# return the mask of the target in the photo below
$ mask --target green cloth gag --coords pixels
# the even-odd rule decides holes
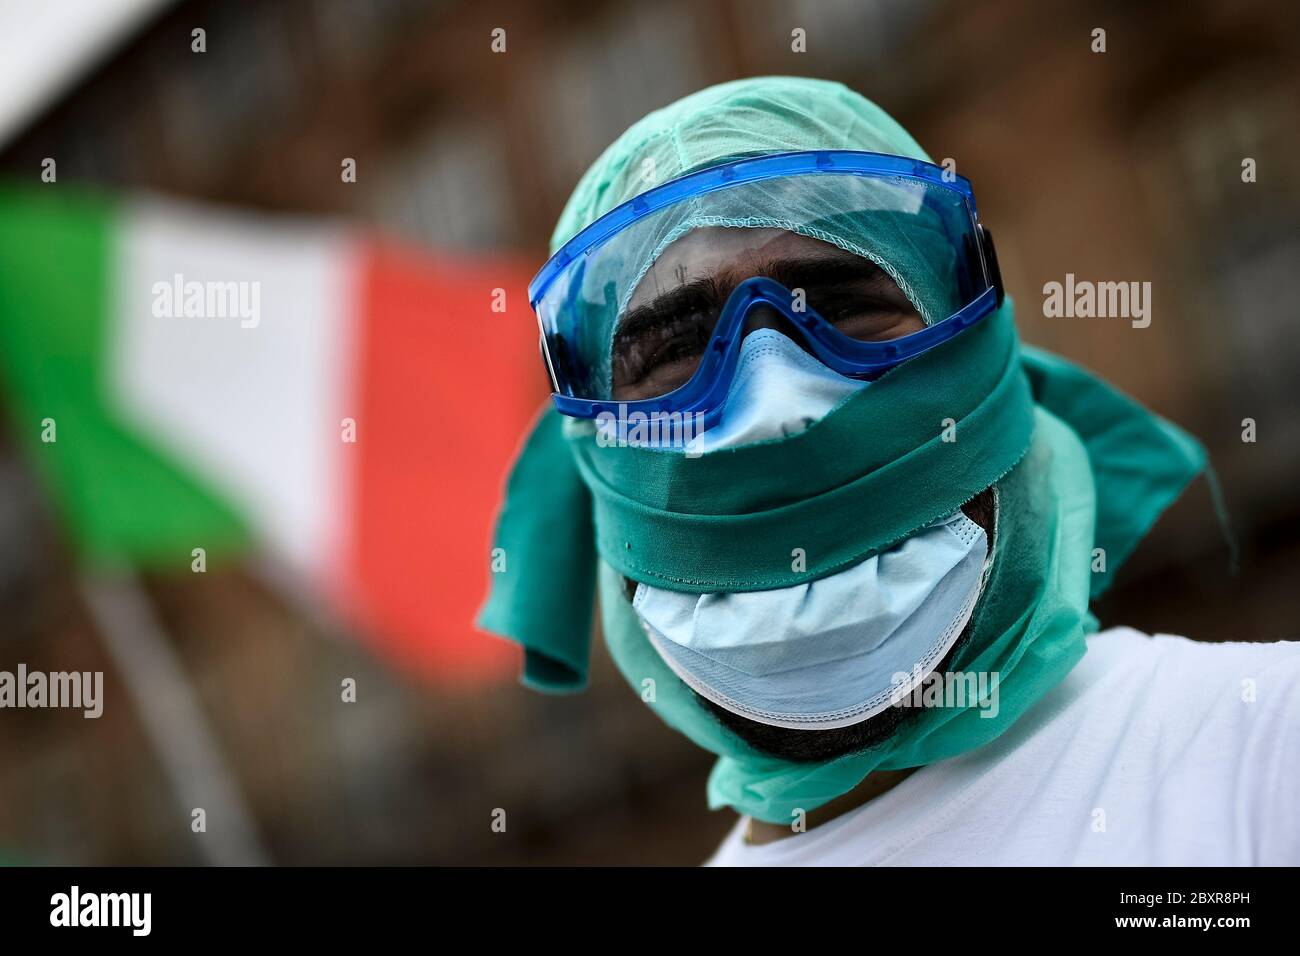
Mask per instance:
[[[1086,612],[1094,493],[1085,450],[1069,428],[1040,408],[1033,442],[1025,459],[996,486],[998,518],[985,592],[972,618],[970,638],[958,650],[949,670],[997,675],[997,708],[985,710],[975,705],[920,708],[888,741],[869,750],[819,763],[792,763],[757,752],[717,720],[658,657],[622,591],[621,580],[608,564],[602,564],[599,591],[606,642],[621,672],[633,687],[642,688],[653,679],[656,693],[648,705],[672,727],[720,757],[707,783],[710,807],[729,806],[767,822],[790,823],[798,810],[811,810],[854,788],[870,771],[921,766],[971,750],[997,737],[1043,694],[1063,678],[1085,652],[1085,633],[1092,627]]]

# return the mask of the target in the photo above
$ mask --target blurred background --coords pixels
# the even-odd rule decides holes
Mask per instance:
[[[666,0],[662,2],[323,0],[84,2],[0,2],[0,179],[10,190],[82,189],[124,204],[145,193],[200,203],[256,232],[283,218],[308,233],[357,235],[385,276],[369,307],[392,307],[390,352],[435,336],[396,377],[417,411],[404,434],[432,433],[434,443],[393,439],[372,493],[390,506],[336,601],[319,597],[320,578],[260,547],[192,574],[189,549],[107,586],[69,506],[69,472],[43,466],[23,371],[39,360],[6,339],[0,455],[0,669],[104,671],[105,712],[97,721],[68,710],[0,710],[0,859],[38,863],[524,864],[695,863],[705,858],[734,819],[704,807],[708,757],[659,724],[618,677],[598,641],[591,691],[576,697],[540,697],[517,686],[515,651],[469,624],[487,585],[490,514],[514,445],[546,393],[522,285],[545,257],[550,230],[577,177],[617,134],[648,111],[716,81],[771,72],[837,78],[882,104],[939,160],[950,156],[975,185],[1026,340],[1086,365],[1200,438],[1213,455],[1242,554],[1234,577],[1205,481],[1198,481],[1162,520],[1097,609],[1102,622],[1214,641],[1297,639],[1300,594],[1300,8],[1285,0],[1039,3],[1034,0]],[[1152,282],[1153,323],[1043,318],[1041,288],[1065,278]],[[439,440],[439,411],[491,419],[481,448]],[[448,306],[470,274],[477,290],[508,286],[514,298],[503,313]],[[501,366],[466,376],[481,321],[504,351]],[[0,250],[0,291],[32,270]],[[488,374],[493,392],[456,408],[453,397]],[[430,539],[392,531],[419,507]],[[192,833],[190,807],[208,804],[208,833]],[[43,161],[57,158],[57,183],[42,182]],[[806,53],[791,52],[793,29],[806,30]],[[40,322],[0,307],[0,323]],[[1106,30],[1106,53],[1092,53],[1094,28]],[[1256,160],[1257,182],[1242,182],[1244,158]],[[345,678],[356,680],[356,702],[340,701]],[[494,809],[507,811],[506,833],[491,830]],[[355,159],[355,183],[339,176],[343,159]],[[1256,421],[1257,441],[1242,441],[1244,418]],[[492,51],[494,29],[505,29],[505,52]],[[195,28],[205,30],[206,52],[193,51]]]

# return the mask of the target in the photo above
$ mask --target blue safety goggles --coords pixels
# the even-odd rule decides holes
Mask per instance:
[[[578,418],[639,412],[715,415],[725,400],[744,336],[756,326],[776,326],[839,374],[867,381],[947,340],[994,312],[1004,295],[990,234],[979,222],[970,181],[932,164],[897,156],[850,151],[817,151],[767,155],[708,168],[650,189],[598,219],[558,249],[529,285],[529,297],[540,323],[542,350],[559,412]]]

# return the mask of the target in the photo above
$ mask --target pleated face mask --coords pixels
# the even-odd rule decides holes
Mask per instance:
[[[787,588],[744,593],[692,595],[639,585],[632,602],[652,644],[672,671],[697,693],[726,710],[760,723],[786,728],[827,729],[848,726],[870,718],[898,701],[933,671],[961,634],[981,593],[987,541],[984,529],[959,512],[914,534],[899,545],[830,577]]]

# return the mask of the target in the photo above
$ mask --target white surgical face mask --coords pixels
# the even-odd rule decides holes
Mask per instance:
[[[792,587],[752,592],[695,595],[639,585],[632,602],[653,645],[670,668],[696,692],[724,708],[765,724],[809,729],[848,726],[878,714],[930,673],[960,636],[981,594],[988,541],[983,530],[959,511],[918,531],[898,545],[834,575]],[[704,434],[705,452],[793,434],[815,422],[865,384],[838,375],[775,329],[760,329],[746,337],[719,425]]]

